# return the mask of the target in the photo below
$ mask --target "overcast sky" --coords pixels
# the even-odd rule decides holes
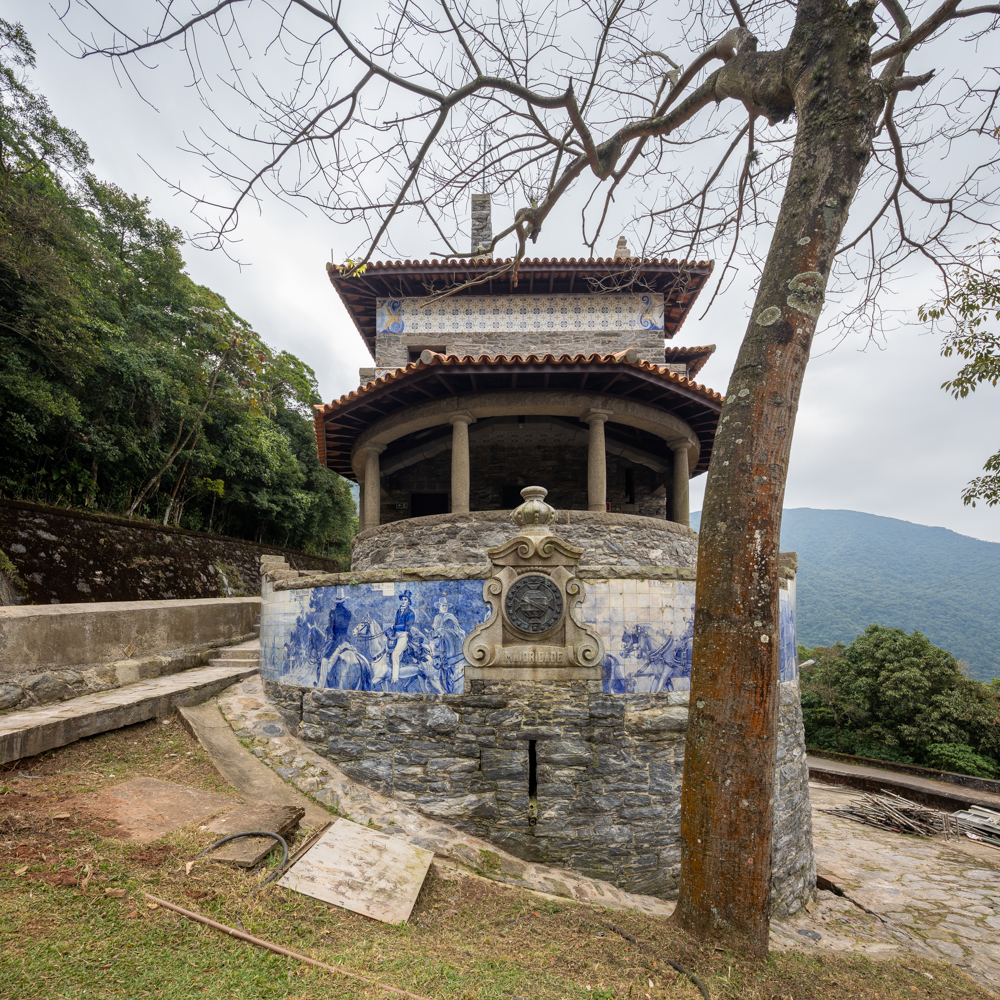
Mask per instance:
[[[979,538],[1000,541],[1000,509],[964,507],[960,490],[1000,445],[999,390],[985,387],[966,400],[956,401],[939,387],[955,372],[955,361],[939,357],[940,339],[916,324],[896,330],[878,348],[850,338],[836,347],[830,334],[817,338],[802,394],[786,494],[785,506],[851,509],[945,527]],[[39,57],[33,82],[48,97],[61,123],[77,130],[90,146],[98,176],[152,199],[153,212],[186,232],[196,228],[187,202],[175,196],[157,175],[194,186],[202,168],[197,160],[181,150],[185,133],[206,120],[195,96],[168,65],[142,78],[143,100],[127,85],[121,86],[107,60],[75,60],[55,43],[69,43],[54,13],[42,0],[0,1],[3,18],[24,23]],[[219,292],[274,348],[290,350],[314,368],[325,401],[358,387],[357,368],[373,363],[328,281],[324,267],[332,254],[343,261],[357,240],[316,213],[301,214],[275,201],[266,201],[258,214],[244,214],[238,234],[240,266],[220,254],[185,248],[190,275]],[[698,378],[723,393],[746,322],[747,282],[738,280],[702,321],[696,307],[673,344],[717,344],[719,349]],[[549,225],[533,251],[540,256],[585,256],[575,226]],[[889,305],[901,315],[913,315],[932,287],[927,274],[912,273],[895,285]],[[400,255],[423,258],[430,254],[420,229],[396,237]],[[700,507],[705,476],[693,481],[693,509]],[[616,235],[609,235],[604,253],[611,255]]]

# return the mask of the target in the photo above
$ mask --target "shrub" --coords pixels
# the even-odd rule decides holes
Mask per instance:
[[[936,743],[928,745],[925,749],[925,760],[929,766],[952,772],[986,778],[995,778],[1000,770],[1000,765],[992,758],[976,752],[972,746],[959,743]]]

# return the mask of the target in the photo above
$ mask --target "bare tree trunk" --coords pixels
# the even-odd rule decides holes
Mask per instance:
[[[701,938],[716,937],[755,956],[766,956],[768,941],[780,648],[777,561],[784,489],[795,414],[826,282],[848,212],[870,154],[875,125],[885,100],[884,89],[870,78],[868,39],[872,33],[871,7],[849,7],[826,0],[803,0],[786,54],[783,76],[793,95],[799,122],[789,178],[755,304],[727,392],[709,468],[699,545],[692,681],[682,796],[682,876],[676,919]]]
[[[236,344],[235,338],[220,358],[213,372],[205,399],[194,427],[190,429],[186,438],[181,443],[181,438],[186,418],[182,418],[175,441],[170,450],[167,459],[157,472],[140,492],[127,511],[125,516],[132,516],[150,490],[158,487],[163,474],[186,447],[195,431],[200,438],[204,417],[210,402],[214,396],[217,380],[222,368]],[[167,508],[168,515],[173,502],[173,497],[176,493],[176,487]]]
[[[157,488],[163,474],[186,444],[186,438],[184,444],[180,444],[185,422],[183,418],[180,422],[177,435],[170,450],[166,461],[140,491],[125,513],[131,518],[151,489]]]

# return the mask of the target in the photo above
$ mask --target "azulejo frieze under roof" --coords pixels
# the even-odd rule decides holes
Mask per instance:
[[[655,294],[663,297],[662,325],[665,338],[673,338],[712,272],[714,262],[646,259],[542,258],[522,260],[514,273],[513,260],[479,260],[416,260],[369,262],[363,273],[352,275],[330,263],[327,267],[329,277],[374,359],[377,321],[377,299],[396,300],[439,295],[509,297],[578,294]]]

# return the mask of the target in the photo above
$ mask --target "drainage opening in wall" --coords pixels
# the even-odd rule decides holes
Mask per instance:
[[[534,828],[537,822],[538,809],[537,804],[537,761],[536,740],[530,740],[528,747],[528,794],[529,798],[528,813],[528,823],[530,827]]]

